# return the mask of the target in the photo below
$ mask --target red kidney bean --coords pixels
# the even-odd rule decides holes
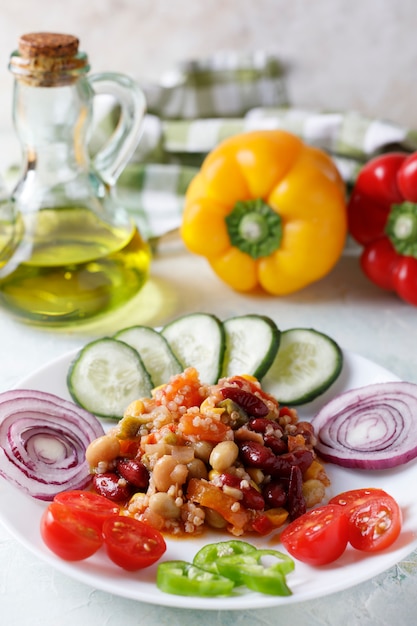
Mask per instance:
[[[314,459],[314,455],[313,451],[306,449],[300,449],[288,454],[292,454],[294,459],[293,464],[299,467],[302,474],[309,468]]]
[[[306,444],[314,446],[317,440],[314,432],[314,428],[312,424],[305,421],[301,421],[296,424],[295,435],[300,434],[304,437]]]
[[[290,519],[293,520],[297,518],[306,512],[306,504],[302,489],[303,482],[302,473],[299,467],[293,466],[291,470],[288,488],[288,493],[287,506]]]
[[[272,434],[266,434],[263,436],[265,445],[269,447],[276,455],[280,455],[288,451],[287,444],[285,439],[279,438]]]
[[[253,431],[264,434],[268,431],[279,431],[282,435],[283,431],[280,425],[274,420],[263,417],[256,417],[258,418],[253,418],[249,421],[248,426]]]
[[[287,491],[285,486],[282,482],[274,482],[267,483],[262,490],[262,494],[266,502],[270,508],[279,507],[284,507],[287,501]]]
[[[249,466],[263,470],[266,474],[270,472],[274,465],[276,457],[272,450],[264,445],[256,441],[249,441],[245,440],[240,445],[240,456],[242,461],[245,466]]]
[[[242,480],[237,476],[227,473],[222,473],[219,477],[219,483],[237,489],[242,492],[243,497],[242,500],[242,504],[247,508],[258,510],[263,510],[265,507],[265,501],[263,495],[251,485],[242,487]]]
[[[281,454],[287,451],[287,445],[286,440],[282,438],[283,432],[282,428],[276,421],[265,418],[254,418],[249,421],[248,426],[251,430],[262,434],[265,445],[269,447],[276,454]]]
[[[314,457],[312,452],[309,450],[303,449],[301,450],[295,450],[294,452],[281,454],[276,456],[274,462],[270,464],[270,474],[273,476],[278,476],[289,477],[293,466],[299,467],[302,475],[306,471],[311,464]]]
[[[293,466],[293,462],[292,454],[290,457],[289,453],[286,453],[275,457],[275,461],[270,469],[270,475],[278,477],[282,476],[289,477],[291,470]]]
[[[226,472],[224,472],[219,475],[217,479],[222,487],[224,485],[235,488],[240,489],[240,487],[241,479],[234,475]]]
[[[243,464],[260,469],[271,476],[282,477],[289,477],[293,466],[299,467],[302,474],[308,469],[314,457],[313,453],[309,450],[304,449],[278,455],[275,455],[270,448],[254,441],[245,441],[240,444],[240,456]]]
[[[230,399],[243,409],[249,415],[256,417],[264,417],[269,414],[269,408],[262,400],[252,393],[236,387],[225,387],[220,390],[223,398]]]
[[[243,497],[243,505],[248,508],[255,510],[263,510],[265,507],[265,501],[261,493],[257,491],[254,487],[251,486],[247,489],[242,489]]]
[[[121,476],[133,486],[140,489],[147,489],[149,482],[149,473],[143,463],[137,460],[131,459],[119,459],[116,464],[117,473]]]
[[[129,485],[125,480],[121,479],[119,475],[114,472],[106,472],[108,473],[95,474],[93,478],[93,484],[96,492],[114,502],[122,502],[127,500],[131,494],[131,490]]]

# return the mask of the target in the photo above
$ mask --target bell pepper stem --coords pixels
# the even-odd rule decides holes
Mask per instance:
[[[393,204],[386,225],[386,233],[397,252],[402,255],[407,256],[412,256],[417,258],[417,204],[407,201],[400,204]]]
[[[282,221],[280,215],[260,198],[250,200],[238,201],[232,210],[225,219],[231,244],[254,259],[268,256],[280,247],[282,236]]]

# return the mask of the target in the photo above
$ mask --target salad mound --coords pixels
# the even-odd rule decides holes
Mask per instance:
[[[197,369],[190,367],[152,391],[151,397],[140,398],[131,403],[116,426],[88,446],[86,455],[93,477],[94,490],[121,506],[123,514],[151,524],[155,529],[175,535],[198,535],[207,527],[226,530],[236,537],[250,532],[265,534],[300,516],[308,509],[322,502],[330,481],[314,450],[316,438],[312,424],[299,420],[295,409],[281,406],[275,398],[263,390],[259,381],[251,376],[234,376],[222,378],[215,384],[202,384]]]

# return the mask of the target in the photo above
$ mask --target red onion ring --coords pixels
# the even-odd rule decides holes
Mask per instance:
[[[375,383],[342,393],[324,406],[311,421],[317,437],[316,451],[323,459],[344,467],[371,470],[387,469],[404,464],[417,457],[417,384],[401,381]]]
[[[51,394],[34,390],[16,389],[0,394],[0,475],[4,478],[36,499],[50,501],[59,491],[86,488],[91,480],[88,464],[85,459],[85,451],[91,441],[104,434],[104,429],[96,417],[72,402]]]
[[[374,384],[344,392],[329,402],[313,417],[312,422],[317,439],[316,450],[323,459],[344,467],[372,470],[388,469],[405,463],[417,457],[417,384],[400,381]]]

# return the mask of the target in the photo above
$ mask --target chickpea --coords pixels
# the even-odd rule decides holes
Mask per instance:
[[[96,467],[101,462],[109,463],[118,457],[120,453],[120,444],[118,439],[113,435],[108,434],[97,438],[88,445],[85,455],[87,462],[90,467]]]
[[[195,458],[187,464],[187,466],[189,473],[189,477],[192,478],[207,479],[208,474],[206,466],[204,462],[200,459]]]
[[[194,451],[195,457],[202,460],[203,462],[207,463],[209,459],[211,453],[213,449],[213,445],[211,443],[204,441],[200,441],[192,444]]]
[[[222,441],[215,446],[212,451],[209,458],[209,463],[214,470],[221,472],[232,466],[238,458],[239,449],[236,443],[232,441]]]
[[[149,508],[152,513],[159,515],[165,519],[178,519],[180,516],[180,508],[176,504],[174,498],[166,493],[162,492],[157,492],[150,496],[149,501]]]
[[[302,488],[307,508],[310,508],[322,502],[324,498],[325,494],[325,486],[322,482],[317,479],[307,479],[303,484]]]
[[[157,460],[154,466],[152,474],[154,483],[157,490],[165,492],[173,485],[182,485],[186,481],[188,474],[188,469],[186,465],[178,463],[176,459],[170,455],[164,455]]]
[[[171,474],[171,478],[173,482],[172,484],[179,485],[183,485],[187,479],[188,475],[188,469],[186,465],[182,464],[178,464],[174,470]]]

